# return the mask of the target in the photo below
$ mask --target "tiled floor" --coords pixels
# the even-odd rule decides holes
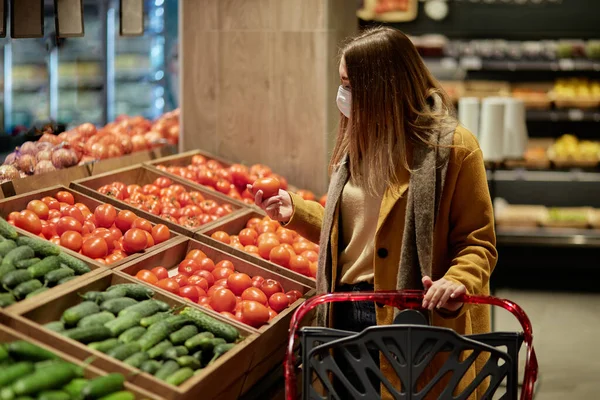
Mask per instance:
[[[514,301],[524,309],[531,319],[534,329],[534,343],[540,367],[540,378],[535,400],[559,400],[600,399],[600,295],[584,294],[571,294],[506,290],[501,290],[494,294],[498,297],[503,297]],[[507,312],[500,310],[495,314],[496,330],[519,330],[519,323]],[[525,361],[523,352],[520,360]]]

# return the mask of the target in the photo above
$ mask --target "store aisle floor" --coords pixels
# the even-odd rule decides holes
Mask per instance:
[[[575,294],[540,292],[513,290],[498,290],[494,296],[511,299],[524,308],[532,321],[534,328],[534,342],[540,368],[540,381],[535,400],[591,399],[600,397],[600,347],[598,343],[598,333],[600,329],[600,294]],[[500,309],[495,316],[496,330],[519,330],[519,325],[512,315]],[[524,352],[520,358],[524,366]]]

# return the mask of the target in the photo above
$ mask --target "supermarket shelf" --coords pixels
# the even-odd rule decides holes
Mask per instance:
[[[469,71],[600,71],[600,60],[596,60],[562,59],[554,61],[544,60],[537,61],[517,60],[488,60],[477,57],[465,57],[459,58],[445,57],[439,58],[426,58],[426,64],[439,63],[443,68],[450,69],[460,68]]]
[[[497,227],[496,232],[498,245],[511,246],[572,247],[600,248],[600,230],[582,229],[550,228],[507,228]]]
[[[563,171],[540,170],[542,171],[519,169],[513,170],[497,170],[493,172],[488,171],[488,179],[493,179],[497,181],[524,181],[547,182],[600,182],[600,172],[583,172],[585,171],[575,169]]]
[[[527,110],[527,121],[547,121],[551,122],[568,121],[600,122],[600,111],[594,110],[570,109],[566,110]]]

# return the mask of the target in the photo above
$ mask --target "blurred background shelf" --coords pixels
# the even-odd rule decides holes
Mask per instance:
[[[519,228],[497,227],[497,241],[500,246],[520,246],[553,247],[557,246],[561,247],[584,248],[600,248],[600,230],[588,229],[545,228]]]

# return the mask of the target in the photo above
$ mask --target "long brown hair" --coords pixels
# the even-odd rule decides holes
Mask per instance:
[[[350,174],[355,184],[372,194],[380,193],[387,186],[394,188],[400,183],[399,170],[403,167],[410,170],[410,161],[407,155],[409,146],[416,143],[435,146],[429,139],[431,128],[454,112],[452,104],[439,84],[430,73],[409,38],[396,29],[381,27],[367,30],[350,40],[341,50],[340,58],[345,60],[352,95],[351,118],[347,118],[340,113],[340,125],[330,165],[331,172],[348,153]]]

